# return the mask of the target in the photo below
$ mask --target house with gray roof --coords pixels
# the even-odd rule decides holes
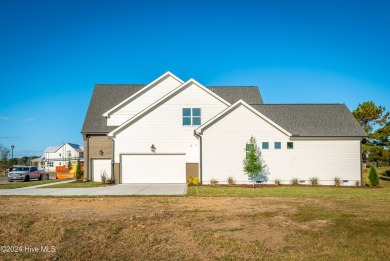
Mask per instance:
[[[248,143],[251,137],[256,138],[266,169],[256,178],[256,182],[272,184],[277,179],[286,184],[296,177],[301,184],[309,184],[310,178],[316,177],[322,185],[333,185],[335,177],[340,178],[346,186],[361,182],[361,140],[365,138],[366,134],[344,104],[264,104],[257,86],[204,86],[192,78],[185,82],[171,73],[167,72],[149,84],[96,84],[81,132],[84,140],[85,178],[99,182],[104,174],[118,183],[185,183],[190,176],[198,177],[202,184],[209,184],[213,178],[223,185],[230,176],[238,183],[252,183],[243,170],[243,161],[247,156]]]
[[[78,159],[83,160],[83,147],[77,144],[65,142],[61,145],[57,146],[50,146],[46,148],[43,155],[39,158],[31,161],[37,165],[39,169],[43,169],[49,172],[55,172],[57,166],[67,166],[70,159],[72,164],[76,164]]]

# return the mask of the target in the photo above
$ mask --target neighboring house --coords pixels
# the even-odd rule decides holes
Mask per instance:
[[[83,154],[83,148],[76,144],[69,143],[65,142],[60,146],[50,146],[46,148],[43,155],[39,158],[32,161],[33,162],[37,162],[39,168],[44,170],[50,172],[56,171],[56,166],[67,166],[70,159],[72,164],[76,164],[78,159],[83,160],[84,155]]]
[[[98,182],[103,172],[119,183],[183,183],[191,176],[198,176],[203,184],[209,184],[211,179],[216,179],[221,183],[226,183],[229,176],[233,177],[237,183],[251,183],[243,171],[243,160],[246,155],[247,144],[251,136],[255,137],[262,152],[263,158],[268,167],[268,176],[260,182],[273,183],[275,179],[279,179],[284,183],[289,183],[292,178],[298,178],[301,183],[308,184],[311,177],[318,177],[320,184],[331,185],[336,176],[343,180],[343,185],[355,185],[356,180],[361,182],[361,140],[367,136],[344,104],[263,104],[262,98],[256,86],[238,87],[206,87],[192,79],[185,82],[168,72],[148,85],[96,85],[89,106],[82,130],[85,152],[85,177]]]

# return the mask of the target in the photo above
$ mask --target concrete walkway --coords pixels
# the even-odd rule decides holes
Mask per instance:
[[[72,182],[73,180],[69,181],[66,181],[20,188],[14,189],[0,189],[0,195],[16,195],[39,196],[93,196],[128,195],[185,195],[187,191],[187,184],[120,184],[100,187],[84,188],[50,188],[51,185]]]

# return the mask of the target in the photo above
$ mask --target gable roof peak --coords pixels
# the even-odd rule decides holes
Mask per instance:
[[[182,80],[170,72],[168,71],[153,81],[142,88],[137,92],[132,95],[123,101],[104,113],[103,114],[104,117],[108,117],[110,113],[114,112],[115,111],[119,108],[126,104],[130,101],[147,91],[158,83],[170,77],[174,79],[180,83],[181,84],[183,84],[183,80]]]

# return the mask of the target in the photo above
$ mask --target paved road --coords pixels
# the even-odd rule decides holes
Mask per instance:
[[[7,176],[2,175],[2,173],[0,173],[0,184],[6,184],[8,183]],[[55,173],[50,173],[49,175],[49,179],[55,179],[56,175]]]

